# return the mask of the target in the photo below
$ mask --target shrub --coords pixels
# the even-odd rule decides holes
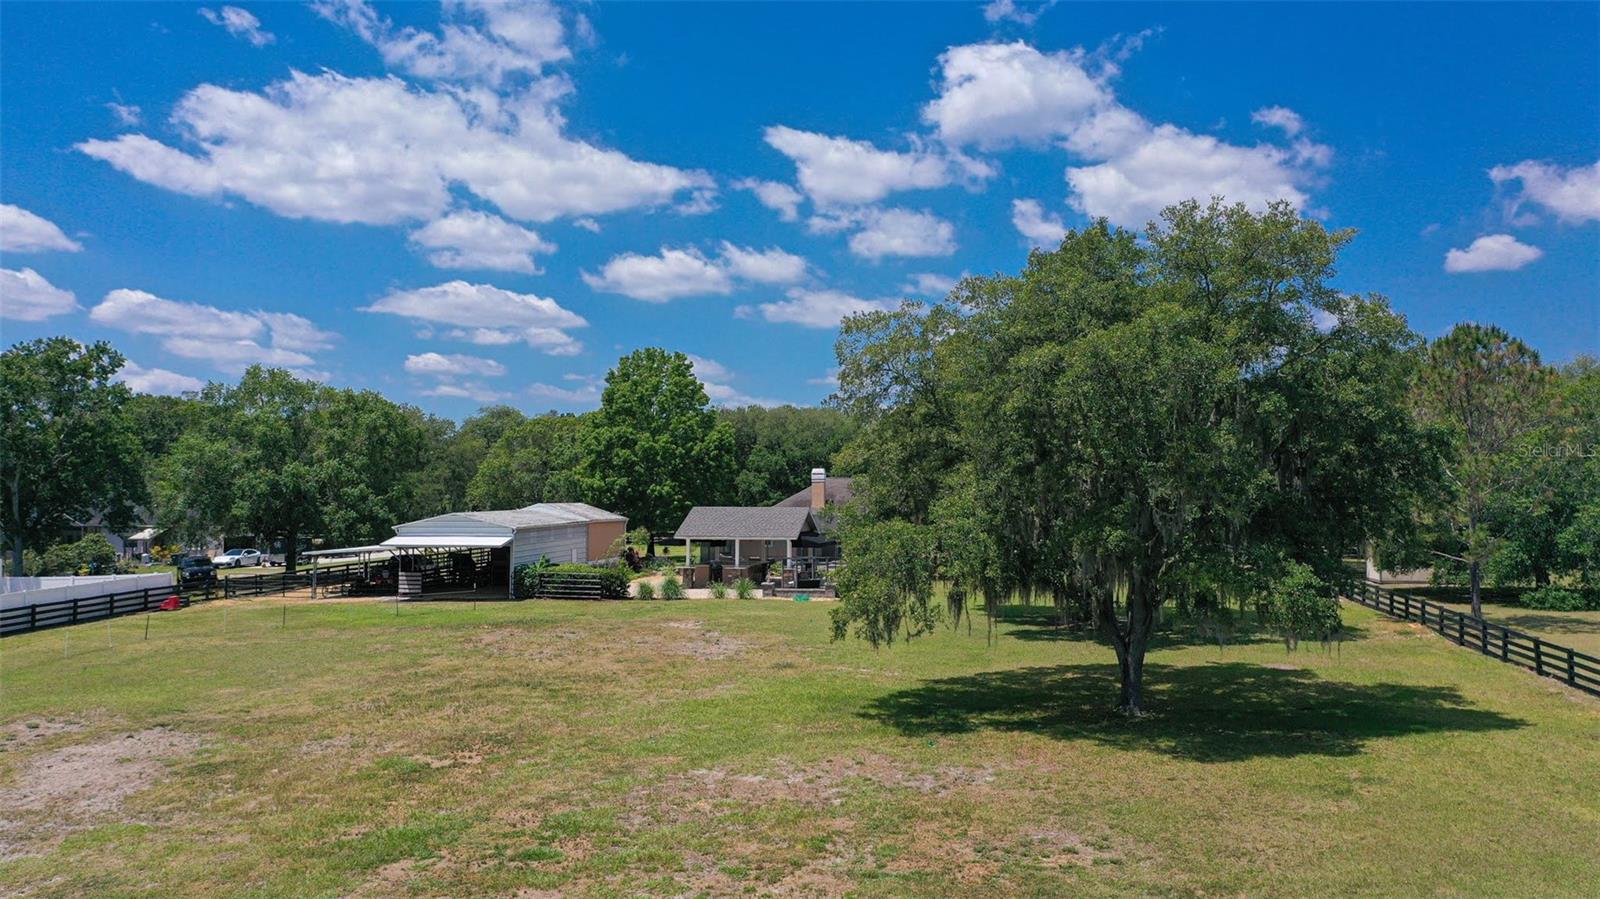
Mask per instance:
[[[1324,644],[1328,643],[1338,634],[1342,627],[1339,607],[1332,588],[1308,566],[1290,561],[1281,575],[1269,585],[1264,606],[1267,624],[1281,636],[1287,649],[1296,649],[1301,639],[1315,639]]]
[[[516,594],[518,598],[546,596],[565,576],[578,575],[596,576],[600,579],[601,598],[618,599],[627,597],[629,579],[625,570],[617,566],[602,566],[582,564],[553,564],[542,558],[538,563],[518,565],[515,572]]]
[[[640,580],[637,584],[635,592],[635,598],[642,600],[654,600],[656,597],[656,593],[653,583],[647,580]]]
[[[720,580],[711,583],[709,589],[711,598],[716,599],[726,599],[728,596],[728,588],[726,584]]]
[[[661,597],[666,600],[679,600],[685,598],[684,590],[679,580],[676,575],[668,575],[663,581],[661,585]]]
[[[745,600],[754,599],[756,585],[749,578],[739,578],[734,585],[734,590],[738,599]]]
[[[1600,593],[1587,597],[1579,591],[1553,586],[1545,586],[1524,594],[1521,600],[1522,605],[1528,608],[1543,611],[1580,611],[1592,609],[1600,609]]]
[[[89,535],[74,543],[58,544],[47,549],[40,560],[38,575],[69,575],[82,572],[91,574],[111,572],[117,561],[116,551],[103,535],[97,533]]]

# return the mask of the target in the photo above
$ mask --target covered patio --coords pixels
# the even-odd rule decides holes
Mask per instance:
[[[743,578],[758,584],[767,581],[774,564],[783,566],[782,586],[805,587],[820,585],[825,569],[838,558],[837,545],[822,533],[812,510],[805,507],[736,507],[702,506],[691,509],[673,537],[685,543],[685,564],[677,572],[685,588],[704,587],[715,581],[731,585]]]

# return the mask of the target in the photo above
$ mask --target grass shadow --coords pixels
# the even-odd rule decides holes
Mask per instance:
[[[1343,756],[1357,754],[1369,741],[1421,733],[1507,730],[1527,726],[1525,721],[1471,705],[1453,687],[1392,684],[1355,685],[1326,680],[1307,670],[1272,668],[1245,662],[1216,662],[1195,666],[1146,665],[1146,717],[1129,720],[1111,708],[1119,688],[1113,665],[1092,664],[1021,668],[934,680],[875,699],[861,714],[913,737],[990,730],[1035,733],[1058,739],[1087,739],[1118,748],[1154,750],[1181,759],[1210,762],[1308,755]]]

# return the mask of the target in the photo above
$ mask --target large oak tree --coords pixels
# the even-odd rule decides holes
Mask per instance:
[[[921,572],[950,579],[955,603],[975,594],[992,606],[1015,595],[1041,595],[1091,616],[1115,651],[1121,680],[1120,708],[1142,709],[1144,657],[1162,605],[1176,599],[1224,600],[1274,594],[1272,583],[1292,573],[1302,595],[1305,569],[1336,580],[1340,555],[1367,537],[1405,527],[1416,493],[1433,476],[1433,445],[1415,424],[1405,401],[1420,342],[1382,298],[1346,294],[1331,286],[1337,252],[1349,239],[1278,204],[1261,214],[1217,202],[1174,206],[1140,238],[1101,222],[1068,234],[1057,251],[1034,253],[1020,275],[968,279],[942,304],[858,316],[847,322],[839,343],[840,403],[867,423],[845,454],[859,468],[866,521],[845,528],[846,569],[879,556],[869,544],[878,534],[902,547],[929,546],[936,566],[903,566],[897,578],[844,578],[835,635],[854,631],[875,643],[927,630],[926,591],[907,582]],[[872,526],[893,519],[924,529],[936,539],[919,542],[902,529]]]

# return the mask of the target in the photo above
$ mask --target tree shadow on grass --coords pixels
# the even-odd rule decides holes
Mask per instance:
[[[1063,624],[1053,606],[1006,605],[999,608],[994,619],[995,631],[1000,635],[1030,642],[1082,642],[1109,645],[1096,628],[1079,624]],[[1208,646],[1224,651],[1230,647],[1281,642],[1279,637],[1256,622],[1253,615],[1241,615],[1230,625],[1225,638],[1220,644],[1214,633],[1208,633],[1180,615],[1169,613],[1151,640],[1151,649]],[[1368,637],[1368,629],[1346,623],[1339,642],[1349,642]]]
[[[1022,668],[928,681],[874,700],[861,714],[914,737],[991,730],[1034,733],[1058,739],[1087,739],[1118,748],[1155,750],[1180,759],[1209,762],[1238,761],[1257,757],[1342,756],[1358,754],[1369,741],[1420,733],[1506,730],[1528,726],[1526,721],[1470,705],[1453,687],[1386,684],[1358,685],[1326,680],[1307,670],[1270,668],[1243,662],[1217,662],[1196,666],[1145,665],[1146,716],[1130,720],[1111,708],[1119,692],[1114,665],[1092,664]]]

